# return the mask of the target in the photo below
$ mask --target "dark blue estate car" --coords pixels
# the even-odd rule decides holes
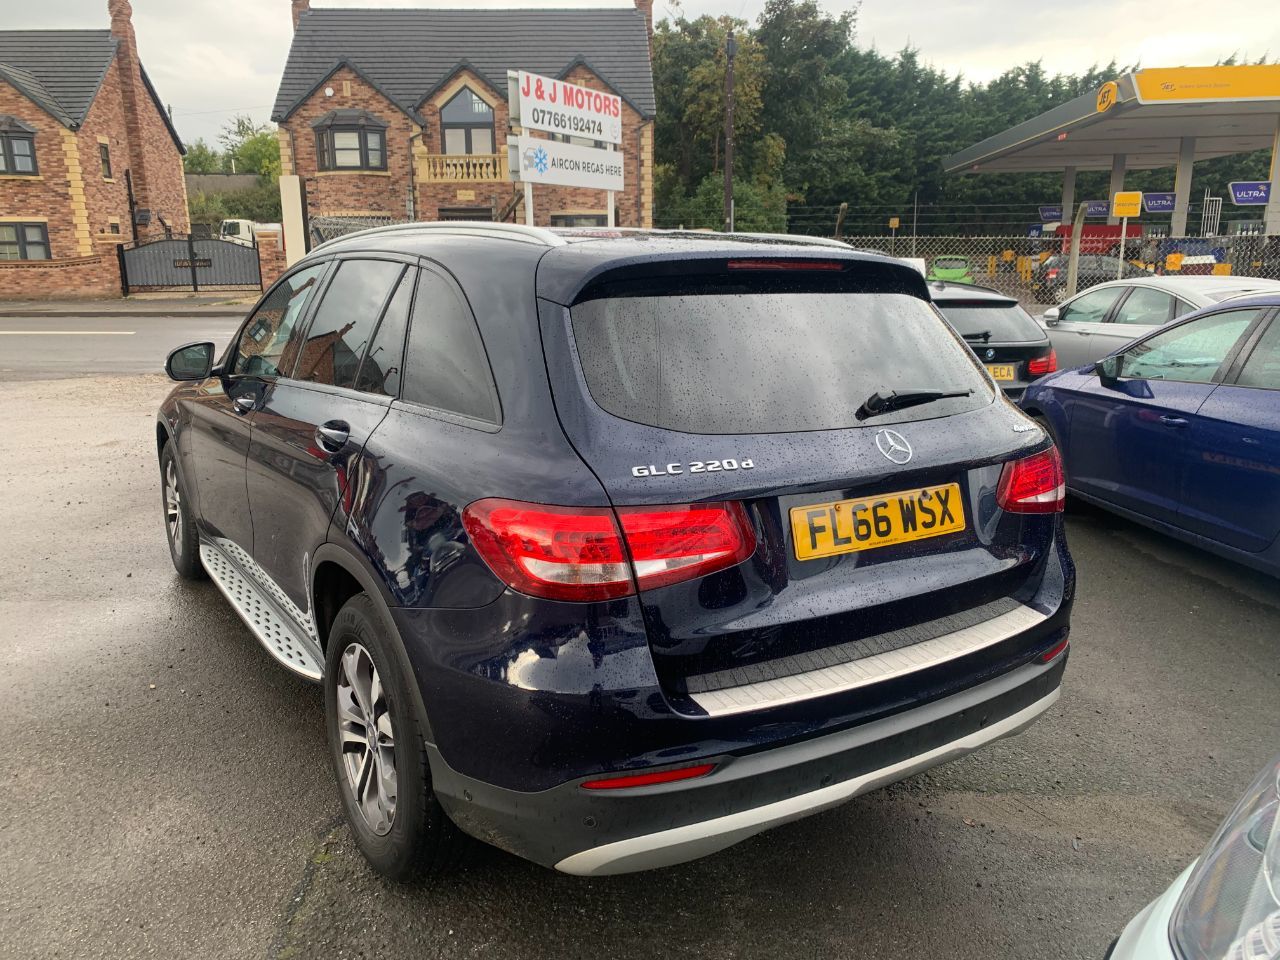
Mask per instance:
[[[1065,664],[1074,572],[1062,533],[1061,461],[1044,431],[1003,399],[961,339],[932,310],[923,279],[909,266],[821,242],[644,232],[562,233],[511,225],[432,224],[374,230],[325,244],[298,263],[264,297],[216,363],[212,344],[188,345],[169,356],[169,374],[182,382],[163,404],[156,428],[169,546],[181,575],[211,578],[277,662],[325,686],[328,741],[344,807],[358,846],[377,870],[399,879],[441,866],[461,831],[570,874],[618,873],[688,860],[939,763],[1024,728],[1056,700]]]
[[[1280,576],[1280,295],[1233,299],[1180,318],[1091,366],[1064,371],[1035,382],[1024,395],[1023,408],[1044,421],[1061,446],[1069,491],[1091,502],[1255,568]]]

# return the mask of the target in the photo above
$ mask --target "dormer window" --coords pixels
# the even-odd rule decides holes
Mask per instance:
[[[316,137],[318,170],[325,171],[387,170],[386,123],[366,110],[331,110],[312,124]]]
[[[0,115],[0,175],[39,175],[34,145],[35,129],[15,117]]]
[[[495,153],[494,110],[470,88],[465,87],[441,108],[442,144],[443,153],[455,155],[491,155]]]

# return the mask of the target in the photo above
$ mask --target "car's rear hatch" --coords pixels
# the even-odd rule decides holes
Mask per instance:
[[[1030,382],[1056,370],[1056,359],[1048,336],[1035,320],[1014,300],[987,298],[964,299],[953,296],[934,299],[935,306],[965,340],[1001,388],[1010,393],[1021,393]]]
[[[1003,464],[1044,449],[1044,436],[993,391],[965,344],[930,310],[918,272],[887,261],[791,250],[763,256],[650,255],[591,272],[577,288],[569,282],[576,252],[548,254],[539,276],[540,308],[545,354],[562,426],[617,507],[732,502],[744,504],[756,547],[747,561],[709,575],[640,591],[651,650],[664,689],[679,709],[731,712],[768,706],[770,689],[785,699],[807,699],[806,678],[854,661],[903,673],[929,665],[910,648],[1002,623],[1044,620],[1039,593],[1055,525],[1053,516],[1006,513],[996,503]],[[955,684],[992,673],[1012,652],[992,634],[973,656],[946,658]],[[860,419],[856,411],[869,396],[926,387],[960,395]],[[831,504],[869,497],[862,509]]]

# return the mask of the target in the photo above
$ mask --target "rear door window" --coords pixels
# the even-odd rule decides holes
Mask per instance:
[[[1111,287],[1087,292],[1061,307],[1058,322],[1101,323],[1117,299],[1124,291],[1124,287]]]
[[[926,302],[906,294],[767,291],[631,296],[591,300],[573,306],[570,312],[575,343],[591,396],[600,407],[619,418],[666,429],[697,434],[759,434],[839,429],[862,425],[854,414],[873,393],[894,390],[936,389],[967,394],[877,416],[869,425],[928,419],[975,409],[990,403],[994,394],[969,351]]]
[[[1130,295],[1115,313],[1112,322],[1119,324],[1150,326],[1162,325],[1174,317],[1174,298],[1168,293],[1147,287],[1135,287]]]
[[[1236,382],[1240,386],[1280,390],[1280,320],[1273,319],[1269,327],[1246,361]]]
[[[394,287],[405,267],[403,263],[380,260],[349,259],[341,262],[318,307],[301,348],[293,379],[348,388],[353,388],[361,360]]]
[[[411,305],[418,272],[416,268],[410,268],[402,278],[378,325],[377,330],[361,364],[355,386],[358,391],[393,397],[397,397],[402,376],[402,362]]]
[[[973,336],[989,333],[989,342],[1024,342],[1044,339],[1044,334],[1034,319],[1018,303],[984,302],[938,302],[936,306],[961,335]]]

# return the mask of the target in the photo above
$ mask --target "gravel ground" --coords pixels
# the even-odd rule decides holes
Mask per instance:
[[[901,958],[1099,958],[1121,927],[1195,855],[1262,763],[1280,747],[1280,598],[1276,583],[1090,509],[1071,510],[1068,534],[1081,571],[1071,661],[1061,702],[1026,734],[830,812],[770,832],[709,859],[664,871],[595,881],[562,876],[483,847],[456,876],[421,887],[389,886],[369,872],[350,843],[325,757],[320,692],[275,668],[212,585],[180,583],[169,563],[161,527],[152,416],[168,385],[157,376],[0,383],[9,436],[11,493],[0,504],[6,576],[0,583],[0,728],[8,734],[0,787],[0,957],[461,957],[512,958],[630,956]]]

